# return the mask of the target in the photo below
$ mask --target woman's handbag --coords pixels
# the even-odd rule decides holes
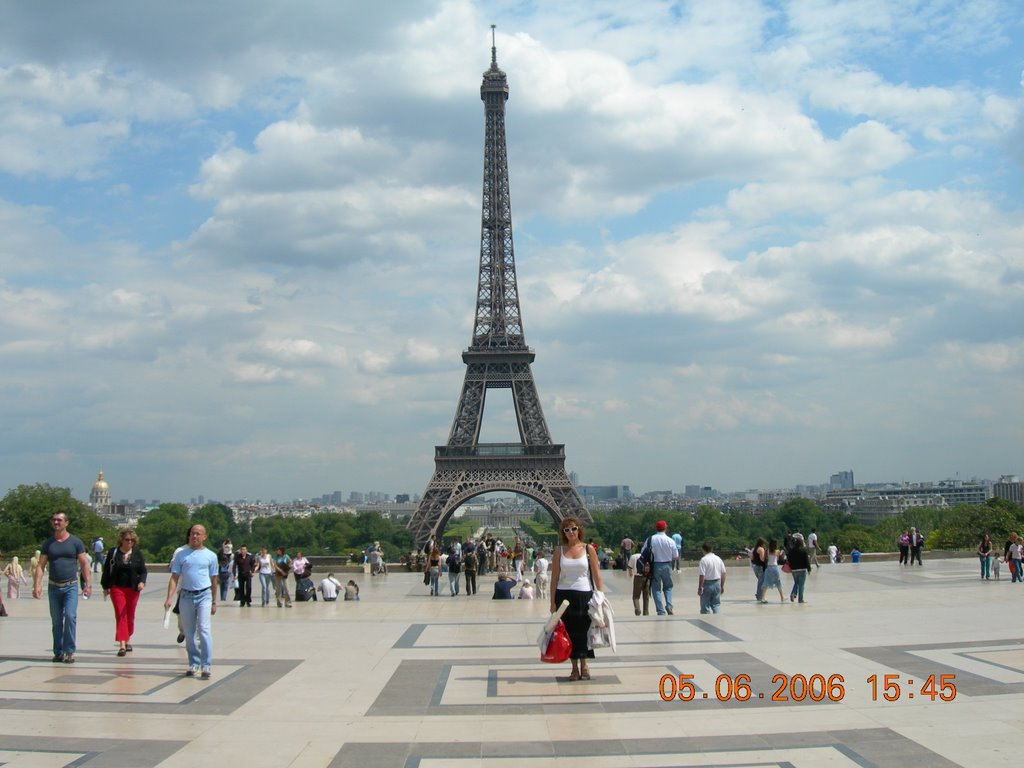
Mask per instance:
[[[542,662],[551,663],[562,663],[569,659],[572,649],[572,643],[569,637],[563,621],[559,620],[551,634],[546,648],[541,654],[540,658]]]
[[[781,566],[781,570],[786,573],[791,573],[792,569],[788,562],[786,562]]]

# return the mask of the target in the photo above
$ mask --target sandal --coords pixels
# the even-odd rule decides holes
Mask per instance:
[[[589,668],[583,668],[580,673],[583,680],[590,680],[591,678],[590,672]]]
[[[578,669],[573,669],[568,679],[570,681],[578,681],[580,678],[580,673]]]

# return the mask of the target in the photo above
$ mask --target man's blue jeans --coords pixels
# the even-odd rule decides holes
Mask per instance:
[[[459,581],[461,572],[453,572],[449,571],[448,575],[449,581],[450,593],[454,596],[459,594]]]
[[[720,610],[721,584],[720,580],[704,581],[702,592],[700,596],[700,613],[703,614],[711,613],[718,614]]]
[[[673,608],[672,599],[672,590],[673,586],[672,575],[672,562],[655,562],[653,566],[651,576],[651,590],[657,614],[662,616],[668,608],[669,611]],[[664,605],[662,598],[662,591],[664,595]]]
[[[58,656],[76,653],[76,638],[78,595],[78,586],[76,580],[65,587],[48,586],[48,597],[52,626],[53,655]]]
[[[189,667],[209,670],[212,665],[212,645],[211,616],[212,596],[210,588],[197,592],[181,590],[179,607],[182,630],[184,634]],[[196,640],[197,631],[199,638],[198,648]]]

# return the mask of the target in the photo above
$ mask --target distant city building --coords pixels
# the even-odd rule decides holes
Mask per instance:
[[[1016,475],[1003,475],[997,482],[993,484],[993,497],[1024,506],[1024,481],[1020,481]]]
[[[757,495],[757,502],[760,508],[771,508],[785,503],[799,497],[799,494],[794,490],[784,489],[786,490],[775,490],[759,491]]]
[[[578,492],[588,503],[592,501],[611,501],[609,500],[623,501],[631,499],[632,495],[628,485],[610,485],[606,486],[590,485],[581,485],[576,487]]]
[[[829,486],[830,490],[849,490],[855,488],[854,478],[854,474],[852,470],[836,472],[830,476]]]
[[[830,491],[825,497],[825,508],[838,509],[852,513],[862,524],[871,525],[885,518],[900,514],[910,508],[944,508],[961,504],[983,505],[988,497],[986,486],[979,483],[965,483],[958,481],[945,481],[938,483],[911,483],[900,485]]]
[[[97,479],[94,483],[91,490],[89,500],[89,506],[97,513],[104,516],[110,516],[112,507],[111,495],[108,483],[105,481],[103,471],[99,470]]]
[[[518,528],[523,520],[531,518],[538,508],[537,504],[531,501],[519,502],[518,497],[508,499],[498,499],[485,504],[467,505],[463,507],[463,518],[476,521],[482,526],[493,528]]]
[[[697,485],[686,485],[684,490],[684,494],[685,498],[692,499],[697,499],[701,498],[701,486]]]

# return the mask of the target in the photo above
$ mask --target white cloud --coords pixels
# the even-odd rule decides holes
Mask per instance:
[[[0,46],[0,361],[1,481],[89,484],[99,463],[125,496],[303,496],[339,488],[419,492],[431,472],[432,445],[445,439],[465,370],[458,353],[470,337],[478,267],[483,119],[477,88],[490,57],[489,16],[498,22],[498,61],[510,79],[507,128],[520,295],[542,403],[553,435],[587,483],[622,482],[639,489],[819,482],[838,467],[854,466],[859,478],[932,477],[943,467],[997,475],[1021,461],[1020,371],[1024,273],[1021,188],[1011,173],[1020,151],[1022,92],[998,73],[1020,68],[1012,57],[1013,6],[991,2],[932,2],[637,4],[482,5],[462,1],[253,9],[242,17],[213,4],[187,19],[176,7],[144,2],[137,15],[102,1],[52,17],[25,3],[7,8]]]

